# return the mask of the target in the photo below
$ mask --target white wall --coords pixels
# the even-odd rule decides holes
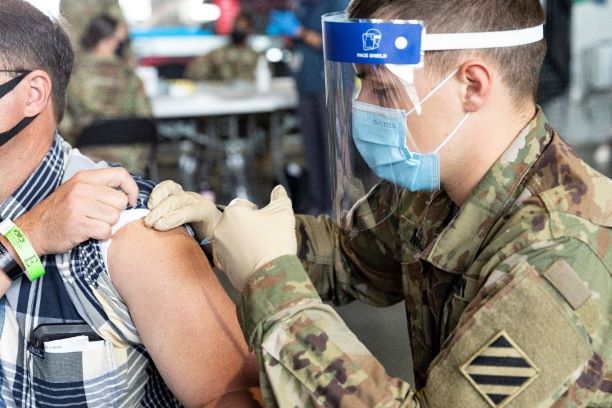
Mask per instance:
[[[59,16],[60,0],[26,0],[42,11],[46,14],[56,17]]]
[[[572,82],[570,94],[575,101],[580,98],[584,90],[584,52],[600,40],[607,39],[612,40],[612,2],[610,0],[604,5],[599,5],[592,2],[586,2],[573,5],[572,18]]]

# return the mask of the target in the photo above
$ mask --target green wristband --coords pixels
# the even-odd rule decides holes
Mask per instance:
[[[10,220],[5,220],[0,223],[0,234],[4,235],[11,244],[21,260],[25,268],[26,274],[30,281],[34,281],[45,275],[45,270],[37,254],[25,235],[18,226],[17,226]]]

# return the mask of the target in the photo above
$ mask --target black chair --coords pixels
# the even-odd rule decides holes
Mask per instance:
[[[147,172],[146,176],[154,181],[158,181],[158,173],[156,157],[156,149],[158,140],[156,123],[153,120],[145,118],[123,118],[119,119],[103,120],[95,122],[83,130],[76,142],[75,147],[80,148],[110,145],[127,145],[141,144],[150,146],[150,156],[148,161]]]

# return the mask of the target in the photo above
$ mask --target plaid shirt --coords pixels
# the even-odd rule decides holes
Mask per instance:
[[[25,278],[18,279],[0,301],[0,357],[2,405],[10,407],[104,407],[127,406],[167,407],[180,406],[161,378],[141,341],[123,300],[112,284],[97,241],[90,240],[66,253],[41,258],[47,272],[44,277],[32,283]],[[16,219],[52,193],[66,178],[67,168],[77,163],[77,170],[101,166],[86,159],[57,136],[45,159],[22,186],[0,205],[0,219]],[[86,323],[105,341],[96,343],[98,347],[79,352],[49,353],[32,346],[32,333],[40,324],[57,324]],[[137,180],[140,190],[137,208],[146,208],[146,202],[153,186],[151,182]]]

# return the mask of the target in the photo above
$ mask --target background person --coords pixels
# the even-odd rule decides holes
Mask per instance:
[[[136,74],[131,65],[117,55],[117,51],[127,38],[127,27],[119,21],[107,15],[98,15],[91,20],[81,39],[83,53],[76,63],[73,76],[68,88],[67,116],[61,125],[62,132],[73,145],[83,130],[98,121],[113,119],[138,118],[152,118],[152,109],[141,80]],[[133,172],[142,175],[147,167],[151,147],[135,144],[128,146],[99,146],[83,148],[83,153],[94,159],[120,163]]]
[[[308,202],[305,206],[309,214],[331,214],[332,205],[331,178],[329,159],[328,128],[328,121],[326,108],[321,16],[328,13],[344,10],[349,0],[299,0],[295,12],[287,11],[272,11],[268,28],[269,34],[283,35],[293,40],[294,61],[292,65],[299,95],[298,113],[306,163],[308,170]]]
[[[250,14],[242,13],[237,16],[230,34],[230,43],[203,56],[198,57],[189,63],[186,69],[185,78],[196,81],[221,81],[228,82],[240,80],[247,81],[254,81],[259,54],[250,47],[248,40],[253,32],[253,19]]]
[[[163,229],[191,220],[201,236],[212,240],[214,258],[241,294],[238,311],[245,337],[258,352],[264,395],[269,405],[387,406],[392,407],[607,406],[612,403],[610,366],[611,330],[608,319],[612,305],[612,239],[612,181],[585,164],[551,126],[535,102],[538,76],[547,46],[541,37],[544,15],[538,0],[476,2],[393,0],[384,3],[354,0],[348,10],[349,21],[342,16],[327,17],[330,50],[328,88],[334,140],[341,146],[352,146],[381,181],[340,218],[295,216],[283,188],[274,189],[269,206],[259,210],[244,200],[235,201],[221,213],[215,206],[166,182],[152,197],[159,206],[146,219],[147,224]],[[356,299],[383,307],[405,300],[416,385],[391,377],[322,299],[344,304]],[[418,42],[400,40],[398,20],[423,20],[428,34],[473,33],[477,43],[490,42],[484,49],[469,49],[470,41],[455,37],[426,37],[425,59],[423,69],[415,69],[421,50],[393,51]],[[381,45],[393,61],[383,64],[361,55],[363,26],[350,26],[358,22],[380,30]],[[361,84],[355,99],[351,89],[344,89],[339,65],[354,64]],[[349,168],[338,167],[338,178],[356,181]],[[503,40],[490,32],[503,31]],[[355,42],[337,40],[347,35]]]
[[[80,40],[84,34],[93,18],[100,15],[107,15],[124,25],[127,26],[127,22],[124,15],[118,0],[61,0],[60,5],[60,12],[70,26],[69,34],[70,34],[77,58],[77,61],[83,51]],[[120,48],[120,56],[129,62],[132,56],[129,37],[126,37]]]

